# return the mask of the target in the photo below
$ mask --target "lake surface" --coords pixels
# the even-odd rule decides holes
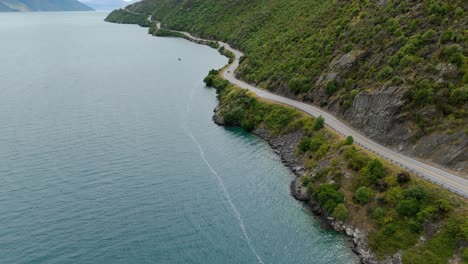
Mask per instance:
[[[357,259],[348,247],[344,237],[321,227],[319,221],[289,195],[289,183],[293,177],[265,142],[240,130],[218,127],[211,121],[212,111],[218,103],[214,91],[203,86],[202,80],[209,70],[225,65],[227,60],[213,49],[180,39],[150,37],[145,29],[130,25],[117,25],[103,22],[106,13],[36,13],[0,14],[0,263],[320,263],[355,263]]]

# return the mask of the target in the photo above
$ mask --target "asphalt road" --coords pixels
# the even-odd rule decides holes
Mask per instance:
[[[244,82],[236,78],[234,73],[239,66],[239,60],[244,54],[240,51],[233,48],[228,43],[218,42],[222,46],[233,53],[236,57],[233,63],[227,66],[222,74],[225,79],[242,88],[247,89],[254,93],[259,97],[294,107],[315,117],[322,116],[325,120],[325,124],[331,129],[344,136],[352,136],[355,143],[367,150],[376,154],[417,175],[468,199],[468,180],[467,180],[447,171],[430,165],[414,159],[392,150],[366,137],[345,124],[328,112],[317,107],[298,101],[272,93]],[[209,41],[203,39],[197,38],[186,32],[179,32],[194,40],[201,41]]]

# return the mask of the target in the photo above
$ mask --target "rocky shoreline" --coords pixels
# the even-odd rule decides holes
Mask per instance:
[[[401,257],[403,252],[399,252],[393,256],[384,259],[379,261],[369,248],[367,240],[367,232],[345,223],[336,220],[329,215],[314,198],[307,194],[306,190],[302,185],[300,179],[304,174],[305,170],[302,163],[295,154],[296,148],[300,141],[304,135],[302,131],[297,131],[282,135],[272,135],[267,129],[260,127],[251,132],[267,142],[277,155],[279,155],[284,165],[290,169],[296,176],[290,185],[290,193],[295,199],[304,203],[322,222],[327,227],[339,232],[346,234],[350,239],[352,245],[352,249],[359,257],[362,264],[398,264],[402,263]],[[213,121],[220,126],[226,126],[223,120],[219,113],[219,106],[214,110]]]

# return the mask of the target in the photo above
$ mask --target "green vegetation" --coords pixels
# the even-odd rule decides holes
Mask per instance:
[[[465,201],[450,193],[404,171],[401,171],[353,145],[353,138],[342,139],[323,126],[323,118],[314,119],[294,109],[260,100],[245,90],[237,88],[222,78],[219,71],[213,69],[205,79],[205,83],[216,88],[219,94],[220,106],[218,114],[227,125],[239,126],[249,131],[262,127],[267,129],[274,135],[281,135],[301,130],[305,135],[297,144],[297,154],[309,170],[301,180],[309,195],[319,202],[328,215],[338,220],[369,231],[369,246],[379,258],[404,250],[403,259],[405,263],[445,263],[458,252],[463,255],[461,245],[468,237],[468,212]],[[418,244],[421,236],[426,239]],[[318,162],[323,165],[317,167]]]
[[[343,143],[345,145],[352,145],[354,142],[354,140],[352,136],[348,136],[348,138],[347,136]]]
[[[120,10],[115,10],[111,12],[105,20],[105,21],[109,22],[125,24],[137,24],[143,27],[150,27],[150,23],[148,20],[148,15],[141,15],[129,12],[122,9],[118,9]]]
[[[355,197],[356,201],[362,204],[366,204],[370,201],[374,194],[372,190],[372,189],[369,188],[364,186],[362,186],[356,190]]]
[[[346,221],[349,215],[348,209],[346,207],[343,203],[341,203],[337,205],[332,214],[332,218],[333,217],[341,221]]]
[[[221,40],[241,49],[246,55],[241,62],[238,74],[245,80],[270,90],[278,90],[298,97],[321,89],[328,97],[319,102],[322,106],[329,102],[338,102],[344,112],[350,107],[354,98],[359,92],[399,86],[404,92],[406,119],[419,125],[422,136],[435,130],[445,131],[449,128],[453,130],[465,127],[468,117],[468,95],[467,30],[468,26],[467,5],[462,0],[426,0],[422,1],[404,0],[374,1],[354,0],[350,1],[300,0],[257,0],[245,1],[215,0],[185,1],[161,0],[144,0],[129,7],[134,11],[153,15],[167,28],[192,32],[207,39]],[[357,59],[343,67],[336,63],[346,54]],[[432,114],[427,116],[428,108]]]
[[[339,101],[343,111],[350,107],[356,95],[365,90],[384,89],[398,85],[404,92],[406,117],[413,122],[425,133],[440,129],[446,130],[466,127],[468,94],[467,31],[466,5],[460,0],[389,1],[255,0],[240,2],[225,0],[176,1],[167,0],[145,0],[130,7],[136,12],[151,13],[168,28],[189,31],[206,38],[224,41],[244,51],[246,55],[240,60],[239,74],[245,80],[271,90],[280,90],[299,98],[306,93],[322,90],[328,101]],[[298,144],[296,154],[305,163],[306,175],[301,180],[309,195],[319,202],[327,215],[369,232],[369,246],[380,259],[403,250],[403,263],[446,263],[457,253],[467,261],[468,251],[463,248],[468,237],[468,213],[466,201],[447,191],[397,168],[354,145],[352,138],[342,139],[325,127],[323,118],[314,119],[294,109],[260,100],[247,91],[235,87],[220,77],[219,72],[214,70],[205,79],[205,83],[216,88],[220,98],[220,108],[216,115],[227,125],[241,127],[248,131],[264,127],[274,136],[299,131],[305,135]],[[342,69],[336,63],[345,55],[359,58]],[[433,113],[429,119],[427,112]]]
[[[154,31],[154,35],[156,36],[165,37],[174,37],[183,38],[187,38],[184,34],[177,32],[172,31],[164,29],[160,29],[156,31]]]

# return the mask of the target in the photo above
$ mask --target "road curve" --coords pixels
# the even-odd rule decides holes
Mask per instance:
[[[325,124],[331,129],[343,136],[352,136],[355,143],[359,145],[365,149],[378,155],[415,174],[468,199],[468,180],[446,171],[414,159],[392,150],[366,137],[345,124],[337,118],[326,111],[314,106],[269,92],[242,81],[235,77],[234,73],[239,66],[239,60],[244,54],[240,51],[233,48],[228,43],[218,42],[223,47],[235,55],[234,61],[226,67],[222,73],[222,76],[233,84],[250,91],[262,98],[288,105],[307,113],[315,117],[322,116],[325,120]],[[199,41],[211,41],[192,36],[189,32],[173,31],[183,34],[192,40]],[[159,22],[157,27],[160,28]]]

